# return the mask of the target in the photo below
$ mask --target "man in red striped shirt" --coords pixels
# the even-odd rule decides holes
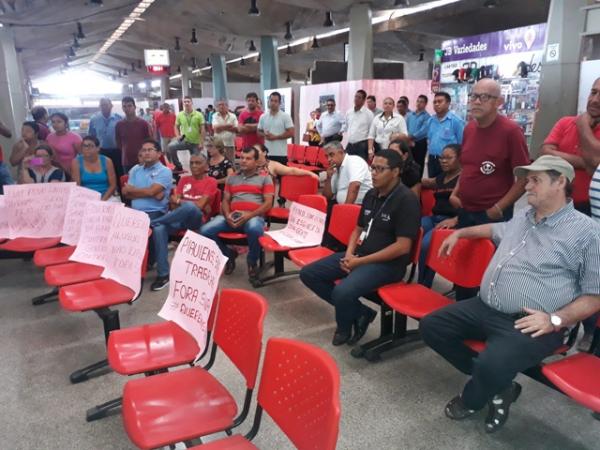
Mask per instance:
[[[222,232],[238,232],[246,234],[249,248],[247,259],[249,279],[255,279],[258,273],[257,264],[260,253],[259,237],[264,234],[264,214],[272,207],[274,195],[274,186],[269,173],[259,171],[258,166],[259,153],[257,149],[250,147],[243,150],[240,161],[241,171],[227,179],[222,202],[222,214],[214,218],[200,229],[201,234],[215,241],[219,246],[223,254],[229,258],[225,270],[225,274],[231,274],[235,268],[236,251],[227,247],[217,235]]]

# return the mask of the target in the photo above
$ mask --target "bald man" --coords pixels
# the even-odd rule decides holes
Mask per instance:
[[[121,151],[118,147],[116,141],[116,136],[115,132],[117,123],[122,120],[122,116],[116,113],[112,113],[112,101],[108,98],[101,98],[99,102],[99,107],[100,111],[92,116],[89,123],[89,135],[96,137],[99,141],[102,154],[110,158],[113,163],[118,180],[123,173],[121,157]]]
[[[483,79],[474,86],[469,98],[469,104],[473,120],[468,123],[464,130],[461,158],[462,171],[451,200],[459,208],[458,221],[458,228],[509,220],[513,214],[513,204],[524,194],[526,179],[515,179],[513,169],[518,166],[528,165],[530,161],[527,145],[523,132],[517,123],[498,113],[503,101],[499,84],[491,79]],[[457,287],[457,299],[468,298],[474,293]]]

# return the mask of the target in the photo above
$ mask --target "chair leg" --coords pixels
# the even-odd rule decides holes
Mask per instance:
[[[264,286],[267,283],[282,277],[293,276],[300,274],[298,270],[286,272],[285,273],[284,266],[285,253],[281,252],[274,252],[274,256],[273,261],[265,264],[261,269],[256,279],[252,280],[252,285],[256,288]],[[274,274],[267,276],[260,276],[272,267],[274,267]]]
[[[45,294],[38,296],[34,297],[32,300],[32,305],[36,306],[52,302],[58,301],[58,288],[54,288],[53,290]]]
[[[378,338],[363,344],[357,346],[351,351],[351,355],[356,358],[362,358],[368,350],[377,347],[393,340],[393,329],[394,313],[387,305],[383,304],[380,307],[380,334]]]
[[[110,415],[122,406],[122,396],[99,405],[93,407],[87,410],[86,415],[86,421],[89,422],[103,418],[104,418]]]
[[[83,368],[75,371],[70,375],[70,379],[71,383],[76,384],[85,381],[93,377],[102,375],[109,372],[111,370],[109,367],[108,361],[109,360],[105,359],[100,361]]]

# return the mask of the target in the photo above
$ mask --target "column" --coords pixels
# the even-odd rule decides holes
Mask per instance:
[[[184,65],[181,69],[181,75],[182,97],[189,96],[191,72],[187,65]]]
[[[577,114],[577,110],[580,58],[581,34],[584,30],[585,22],[585,13],[581,8],[587,5],[587,0],[572,0],[568,2],[561,0],[551,0],[546,31],[546,48],[551,44],[559,44],[558,61],[546,61],[548,54],[544,55],[540,79],[539,94],[539,109],[536,115],[531,144],[529,151],[532,158],[537,157],[540,148],[545,138],[557,120],[564,116]]]
[[[372,15],[370,5],[366,3],[359,3],[351,7],[350,14],[350,21],[349,44],[347,71],[347,80],[352,80],[373,79],[373,54]]]
[[[260,75],[261,91],[272,89],[277,89],[279,86],[279,71],[277,43],[277,39],[269,36],[261,36],[260,47],[261,56],[260,67]]]
[[[168,76],[164,76],[159,80],[161,81],[160,88],[160,94],[162,102],[166,101],[169,97],[169,86],[170,88],[169,76],[167,75]]]
[[[210,59],[212,70],[213,101],[215,102],[219,99],[228,99],[227,80],[227,73],[225,57],[219,54],[211,54]]]
[[[20,64],[15,48],[14,35],[12,29],[3,26],[0,30],[0,99],[0,119],[8,128],[12,130],[13,138],[7,142],[6,138],[1,138],[4,152],[4,160],[7,161],[10,155],[12,144],[19,139],[22,122],[25,120],[27,112],[27,96],[22,81],[23,77],[19,70]]]

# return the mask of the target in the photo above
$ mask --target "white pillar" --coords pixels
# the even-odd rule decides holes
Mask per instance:
[[[372,15],[370,5],[366,3],[359,3],[351,7],[350,16],[349,49],[347,71],[347,80],[373,79],[373,36],[371,19]]]
[[[167,75],[168,76],[163,76],[160,81],[161,81],[160,89],[161,95],[161,99],[164,103],[169,97],[170,92],[169,91],[170,84],[169,83],[169,76]]]
[[[184,97],[189,95],[190,83],[190,79],[191,75],[190,71],[188,67],[184,65],[185,66],[181,68],[181,74],[182,96]]]

